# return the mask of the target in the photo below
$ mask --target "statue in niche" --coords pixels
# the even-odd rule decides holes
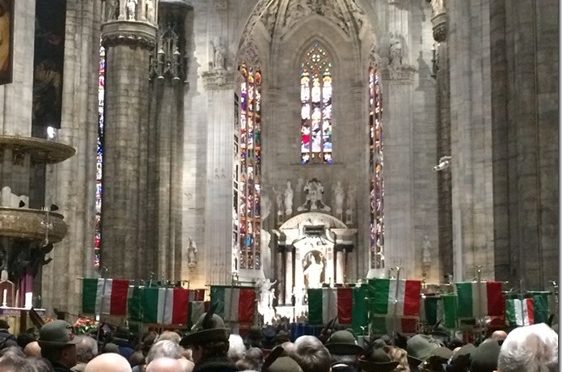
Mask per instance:
[[[273,191],[275,195],[276,199],[276,205],[277,213],[278,217],[283,215],[284,210],[283,207],[283,197],[284,195],[282,191],[274,189],[276,188],[274,187],[273,186]]]
[[[136,18],[136,12],[137,4],[137,0],[127,0],[127,20],[135,20]]]
[[[293,211],[292,206],[293,208],[293,190],[291,185],[291,181],[287,181],[287,186],[285,190],[284,191],[285,214],[286,216],[290,216],[291,215]]]
[[[187,257],[188,261],[188,267],[192,267],[196,266],[197,262],[197,258],[198,250],[195,242],[190,236],[188,239]]]
[[[390,34],[389,49],[389,61],[390,67],[394,69],[398,69],[402,65],[403,55],[403,47],[401,39],[398,35],[392,33]]]
[[[155,10],[153,0],[145,0],[145,16],[147,21],[150,22],[154,22],[156,21],[155,16]]]
[[[355,208],[355,194],[356,192],[354,187],[353,186],[349,186],[347,198],[347,207],[345,213],[345,223],[350,226],[353,222],[353,212]]]
[[[438,15],[446,12],[445,5],[445,0],[427,0],[428,3],[431,3],[432,11],[432,16],[434,17]]]
[[[303,275],[305,279],[306,288],[320,288],[322,285],[322,276],[324,269],[324,265],[322,253],[318,251],[309,251],[305,256],[304,260],[306,264],[304,267]]]
[[[336,185],[334,189],[334,202],[335,200],[334,206],[335,212],[341,219],[341,217],[343,213],[344,195],[344,190],[341,181],[337,181]]]
[[[214,70],[223,71],[226,69],[225,47],[223,45],[220,38],[216,38],[214,42],[211,42],[212,58],[212,66]]]
[[[323,211],[329,211],[332,209],[325,205],[323,201],[323,196],[324,190],[323,186],[321,182],[315,178],[306,182],[303,190],[305,193],[305,203],[296,210],[301,211],[307,210],[314,211],[318,210]]]
[[[106,20],[112,20],[117,19],[118,15],[119,4],[119,0],[108,0],[106,3]]]

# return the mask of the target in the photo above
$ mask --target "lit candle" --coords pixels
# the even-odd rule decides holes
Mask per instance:
[[[7,306],[7,289],[4,289],[3,292],[3,297],[2,306],[5,307]]]

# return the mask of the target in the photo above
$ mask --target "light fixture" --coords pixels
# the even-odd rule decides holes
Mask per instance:
[[[442,171],[448,169],[450,166],[451,156],[442,156],[439,160],[438,164],[433,167],[433,170],[436,172]]]

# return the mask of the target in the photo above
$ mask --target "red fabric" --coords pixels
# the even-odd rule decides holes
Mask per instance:
[[[129,281],[127,280],[113,279],[112,282],[111,294],[110,307],[110,315],[126,315],[127,311],[127,301],[128,297]]]
[[[337,300],[338,320],[339,324],[352,324],[352,307],[353,297],[352,288],[337,288]]]
[[[418,319],[414,318],[401,318],[401,321],[402,333],[417,333],[418,331],[417,327],[418,321]]]
[[[173,288],[173,299],[172,320],[172,324],[187,324],[188,320],[188,299],[189,293],[187,289],[181,288]]]
[[[502,316],[505,311],[505,300],[502,293],[502,283],[493,281],[487,281],[486,284],[487,295],[488,307],[488,316]]]
[[[421,281],[415,280],[406,280],[405,287],[404,310],[403,316],[419,316],[420,310],[420,299],[421,285]]]
[[[534,320],[534,302],[532,298],[529,298],[525,300],[527,308],[529,323],[530,325],[535,323]]]
[[[189,301],[204,301],[205,289],[190,289],[189,292]]]
[[[240,288],[239,295],[239,306],[238,321],[241,323],[249,323],[253,322],[254,315],[255,309],[256,293],[254,289]]]

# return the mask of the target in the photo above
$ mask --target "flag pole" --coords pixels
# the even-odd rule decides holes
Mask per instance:
[[[482,287],[481,283],[482,283],[481,277],[482,273],[481,270],[482,266],[476,266],[477,272],[477,278],[478,298],[477,297],[478,305],[478,322],[480,335],[479,335],[481,338],[483,331],[483,324],[482,305],[483,307],[482,300]]]
[[[396,286],[394,299],[393,320],[393,335],[392,344],[395,345],[396,334],[397,324],[398,323],[397,316],[397,311],[398,297],[400,281],[400,272],[401,268],[400,266],[396,266]]]

